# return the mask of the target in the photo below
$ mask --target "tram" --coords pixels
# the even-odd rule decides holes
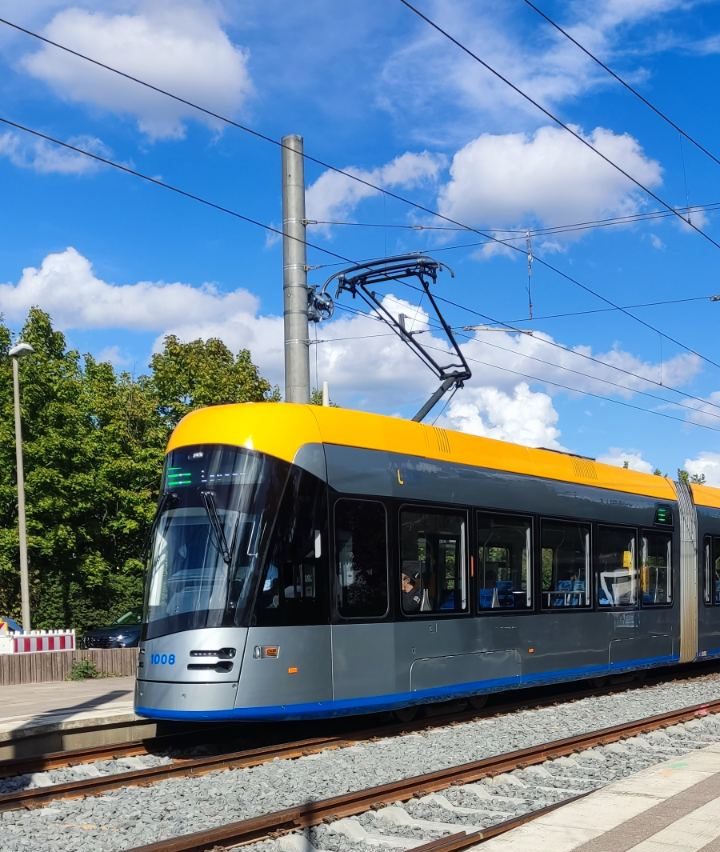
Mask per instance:
[[[135,703],[138,715],[161,720],[289,720],[393,710],[461,697],[477,702],[493,692],[641,670],[720,657],[720,490],[609,466],[566,453],[525,447],[384,416],[341,409],[278,403],[253,403],[205,408],[185,416],[170,437],[150,554]]]

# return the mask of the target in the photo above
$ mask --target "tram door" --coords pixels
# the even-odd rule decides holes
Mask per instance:
[[[322,481],[299,469],[294,469],[286,486],[261,577],[261,583],[249,629],[236,706],[283,706],[290,715],[298,710],[297,706],[331,701],[332,695],[331,630],[329,622],[329,588],[327,538],[323,523],[326,516],[325,488]]]
[[[332,652],[334,697],[336,701],[351,700],[369,701],[407,690],[407,674],[402,678],[399,670],[397,623],[389,620],[390,604],[388,545],[388,519],[385,505],[377,500],[341,498],[335,502],[331,515],[334,528],[334,560],[335,606],[340,622],[332,626]]]

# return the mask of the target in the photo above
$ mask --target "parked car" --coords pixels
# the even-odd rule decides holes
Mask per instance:
[[[84,635],[81,643],[84,648],[124,648],[137,647],[139,643],[141,630],[142,611],[139,607],[125,613],[113,624],[107,627],[89,629]]]
[[[6,626],[8,632],[22,632],[22,627],[17,621],[12,618],[4,616],[0,616],[0,631],[4,631]]]

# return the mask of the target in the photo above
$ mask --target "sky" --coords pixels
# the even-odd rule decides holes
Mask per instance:
[[[85,2],[1,0],[0,17],[189,100],[275,140],[292,133],[304,137],[305,153],[414,203],[415,207],[307,160],[305,168],[307,216],[309,283],[319,286],[350,263],[371,258],[422,251],[449,266],[432,288],[454,330],[473,375],[462,390],[435,408],[426,422],[520,443],[563,450],[646,471],[687,469],[720,486],[720,339],[718,334],[720,237],[720,166],[520,0],[416,0],[420,10],[547,111],[542,111],[396,0],[304,0],[136,0]],[[168,333],[187,341],[218,336],[234,351],[247,347],[263,375],[283,388],[282,246],[274,233],[0,122],[0,313],[16,334],[33,304],[45,309],[72,347],[140,376]],[[69,143],[276,229],[282,227],[280,149],[275,145],[0,23],[0,117]],[[720,56],[719,0],[537,0],[540,8],[714,156],[720,159],[716,103]],[[310,328],[311,385],[329,383],[331,399],[344,406],[410,418],[438,384],[433,374],[346,292],[337,299],[333,317]],[[410,327],[433,352],[448,347],[425,298],[398,281],[380,292],[388,311],[405,314]],[[567,226],[622,217],[626,221],[566,230]],[[690,210],[690,224],[666,211],[665,205]]]

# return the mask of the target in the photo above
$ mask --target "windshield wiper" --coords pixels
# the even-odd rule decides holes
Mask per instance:
[[[223,526],[220,520],[217,510],[214,493],[211,491],[201,491],[201,496],[214,534],[216,547],[221,554],[224,561],[229,565],[232,558],[231,551],[225,535]]]

